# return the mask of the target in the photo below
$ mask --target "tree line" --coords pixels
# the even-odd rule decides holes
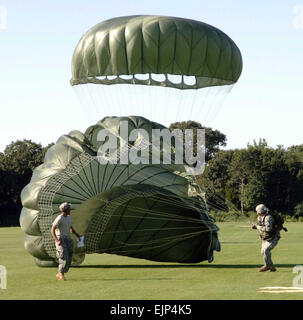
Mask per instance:
[[[197,177],[198,182],[204,190],[209,206],[212,211],[223,211],[240,215],[244,215],[255,210],[256,205],[260,203],[264,203],[272,210],[289,216],[298,217],[303,216],[303,145],[295,146],[284,148],[283,146],[269,147],[265,139],[260,139],[260,141],[248,144],[246,148],[230,150],[223,150],[220,148],[226,146],[226,136],[219,131],[204,127],[200,123],[193,121],[188,121],[171,124],[170,129],[178,128],[182,130],[191,129],[205,129],[205,147],[204,145],[206,164],[205,169],[202,175]]]
[[[198,179],[205,191],[213,210],[226,210],[230,211],[235,210],[243,214],[250,211],[254,211],[256,205],[260,203],[264,203],[273,211],[298,218],[303,215],[303,145],[288,147],[278,146],[275,148],[269,147],[266,141],[263,139],[248,145],[246,149],[225,150],[221,150],[216,153],[215,157],[208,162],[204,172]]]
[[[172,123],[170,129],[178,128],[182,130],[189,129],[205,129],[205,143],[206,165],[203,174],[197,177],[197,181],[205,191],[207,200],[211,211],[236,212],[241,215],[245,215],[248,211],[254,211],[255,206],[259,203],[264,203],[272,210],[295,217],[303,216],[303,145],[286,148],[282,146],[270,147],[264,139],[252,144],[248,144],[246,148],[229,150],[222,150],[226,145],[226,136],[218,130],[214,130],[207,127],[203,127],[200,123],[192,121]],[[53,144],[44,147],[40,144],[29,140],[18,140],[8,145],[0,155],[0,226],[8,226],[19,225],[19,218],[22,207],[20,196],[23,187],[29,183],[34,169],[42,163],[46,152]]]
[[[18,140],[8,145],[3,152],[0,153],[0,212],[0,226],[14,226],[19,225],[19,218],[22,207],[20,198],[20,194],[24,186],[26,186],[30,181],[34,169],[42,163],[46,152],[53,143],[45,147],[38,143],[36,143],[30,140]]]

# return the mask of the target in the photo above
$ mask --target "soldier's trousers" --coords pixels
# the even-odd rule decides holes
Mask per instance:
[[[64,274],[64,273],[68,272],[69,268],[71,264],[73,252],[73,240],[69,237],[62,237],[62,236],[58,239],[61,241],[61,245],[59,247],[56,243],[56,255],[58,259],[59,264],[58,269],[58,271]]]
[[[263,254],[264,264],[268,266],[273,266],[273,262],[271,258],[271,251],[277,244],[279,240],[279,237],[276,237],[270,240],[262,240],[261,252],[262,256]]]

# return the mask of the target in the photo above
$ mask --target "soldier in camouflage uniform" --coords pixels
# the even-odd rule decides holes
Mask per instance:
[[[58,260],[59,264],[58,268],[58,272],[56,276],[58,280],[66,280],[64,274],[68,271],[71,264],[73,252],[73,241],[70,236],[70,233],[74,233],[79,240],[80,236],[75,230],[72,226],[72,220],[70,216],[71,207],[70,203],[65,202],[59,206],[61,213],[54,221],[51,229],[51,233],[56,243],[56,253]]]
[[[276,225],[274,217],[270,215],[269,211],[264,204],[261,204],[256,207],[256,211],[258,215],[257,225],[252,226],[253,229],[258,229],[260,236],[262,240],[261,253],[264,259],[264,266],[259,269],[260,272],[263,272],[269,270],[272,272],[276,271],[276,269],[271,258],[271,251],[277,244],[280,238],[280,232]]]

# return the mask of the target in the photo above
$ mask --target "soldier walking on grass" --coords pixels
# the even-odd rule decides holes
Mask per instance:
[[[271,251],[277,244],[280,238],[280,231],[273,216],[269,212],[268,208],[264,204],[260,204],[256,207],[256,211],[258,215],[257,224],[252,226],[252,229],[258,229],[260,236],[262,240],[261,253],[264,259],[264,266],[260,267],[258,272],[262,272],[270,270],[270,272],[276,271],[276,269],[271,258]]]
[[[59,263],[58,272],[56,276],[58,280],[66,280],[64,274],[68,271],[71,264],[73,251],[73,241],[70,236],[70,232],[76,235],[79,240],[80,236],[75,230],[72,226],[72,220],[70,216],[71,204],[66,201],[59,206],[61,213],[54,221],[52,225],[51,232],[53,237],[56,242],[56,253]]]

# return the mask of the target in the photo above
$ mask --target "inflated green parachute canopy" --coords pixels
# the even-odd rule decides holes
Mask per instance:
[[[93,27],[82,37],[75,50],[72,62],[72,75],[71,84],[75,85],[91,83],[100,84],[119,84],[126,83],[172,87],[182,89],[198,89],[203,87],[229,85],[234,84],[239,78],[242,71],[242,59],[240,51],[232,39],[219,29],[205,23],[193,20],[173,17],[159,16],[143,16],[139,15],[114,18],[100,23]],[[195,78],[195,83],[188,85],[184,79],[187,75]],[[171,81],[168,75],[177,75],[181,76],[180,82]],[[162,80],[152,75],[165,75]],[[146,75],[143,78],[135,75]]]
[[[74,238],[74,247],[73,264],[81,264],[88,253],[109,253],[157,261],[187,262],[213,261],[213,250],[219,250],[218,230],[212,217],[208,214],[202,192],[191,176],[187,175],[184,165],[156,164],[109,163],[101,165],[98,150],[106,141],[98,141],[98,133],[102,129],[111,130],[119,139],[120,121],[127,122],[130,133],[133,129],[145,129],[148,133],[155,129],[163,129],[163,126],[141,117],[127,117],[123,118],[107,117],[87,129],[85,133],[74,131],[60,137],[55,145],[48,150],[45,156],[44,163],[35,169],[30,182],[23,190],[21,196],[23,207],[20,218],[20,224],[25,234],[25,247],[39,266],[57,266],[55,244],[50,232],[52,223],[59,213],[59,205],[66,201],[72,204],[71,218],[76,231],[85,237],[85,247],[80,249],[76,245],[76,238]],[[128,147],[134,146],[137,140],[133,140]]]

